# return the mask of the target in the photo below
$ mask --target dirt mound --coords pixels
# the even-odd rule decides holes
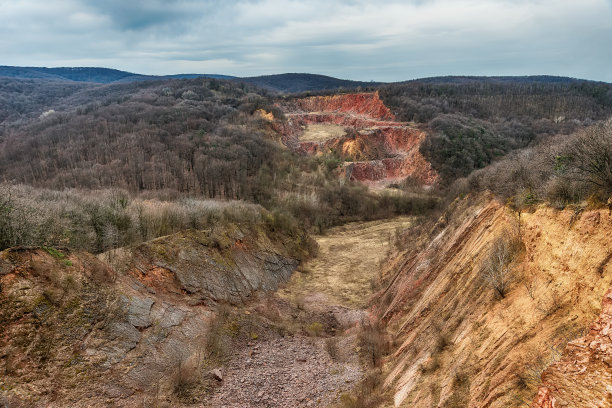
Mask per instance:
[[[276,128],[283,134],[283,140],[286,145],[304,154],[314,155],[323,154],[333,154],[345,161],[343,174],[349,179],[371,184],[384,185],[411,177],[428,186],[437,180],[438,176],[419,151],[420,144],[426,136],[424,132],[413,125],[396,121],[393,115],[379,98],[377,92],[313,97],[298,99],[285,103],[283,108],[289,120]]]

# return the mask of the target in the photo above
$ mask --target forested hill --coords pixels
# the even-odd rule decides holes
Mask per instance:
[[[421,78],[402,82],[403,83],[409,83],[448,84],[484,83],[504,83],[508,84],[543,83],[547,84],[597,82],[577,78],[547,75],[529,75],[527,76],[442,76]]]
[[[130,150],[122,147],[124,139],[134,141],[142,136],[142,149],[133,148],[156,168],[138,170],[149,175],[164,173],[163,178],[146,181],[134,180],[133,168],[120,170],[126,175],[122,185],[131,189],[193,189],[195,181],[184,182],[184,174],[194,177],[193,156],[179,157],[190,162],[187,173],[169,162],[167,168],[160,168],[162,161],[152,152],[154,135],[166,134],[162,143],[168,153],[176,150],[176,141],[202,131],[209,132],[227,117],[240,122],[239,112],[253,112],[255,105],[271,110],[278,97],[260,86],[264,82],[268,89],[302,89],[315,86],[318,80],[322,86],[333,86],[334,78],[305,74],[288,74],[266,77],[251,78],[253,85],[242,82],[205,78],[126,82],[99,84],[85,82],[32,79],[0,78],[0,175],[3,179],[57,186],[107,186],[115,183],[100,175],[132,161],[127,156],[123,163],[115,160]],[[420,150],[446,182],[465,176],[513,150],[535,144],[555,134],[567,134],[612,116],[612,84],[551,77],[485,78],[447,77],[402,83],[371,85],[399,120],[415,122],[427,130],[428,136]],[[101,127],[108,129],[103,136],[114,143],[102,155],[95,153],[90,141],[98,139]],[[82,162],[66,162],[59,158],[70,155],[87,158]],[[82,166],[86,172],[96,171],[96,177],[76,178]],[[187,143],[204,149],[191,138]],[[234,160],[219,157],[219,163]],[[213,149],[205,155],[219,153]],[[67,178],[66,171],[76,175]],[[349,81],[344,85],[358,84]],[[211,195],[221,194],[215,190]]]
[[[568,134],[612,116],[612,85],[607,83],[544,76],[540,77],[492,77],[488,78],[466,77],[441,77],[379,86],[380,97],[399,120],[417,122],[429,129],[430,135],[421,147],[421,151],[446,182],[465,176],[513,150],[537,144],[551,136],[559,134]]]
[[[235,80],[252,84],[269,90],[286,93],[291,93],[323,90],[354,89],[360,87],[368,87],[380,85],[380,82],[368,82],[345,80],[323,75],[310,74],[304,73],[284,73],[286,74],[271,75],[241,78]]]
[[[443,85],[473,85],[477,84],[496,85],[540,84],[544,85],[557,84],[594,84],[594,81],[565,77],[543,75],[533,76],[444,76],[424,78],[401,82],[391,83],[357,81],[344,79],[340,79],[324,75],[305,73],[288,73],[247,77],[240,77],[217,74],[199,74],[147,75],[106,68],[94,67],[59,67],[53,68],[37,67],[0,66],[0,77],[57,81],[64,81],[103,84],[152,80],[206,78],[225,79],[251,84],[274,92],[287,93],[347,90],[359,88],[371,89],[383,85],[408,85],[412,84]]]
[[[10,125],[0,135],[0,173],[2,178],[41,186],[98,188],[107,186],[122,187],[133,191],[165,189],[198,192],[211,197],[245,198],[257,193],[244,190],[253,184],[247,181],[256,175],[258,169],[277,150],[265,142],[263,129],[259,129],[250,116],[259,107],[271,108],[270,99],[251,86],[213,79],[179,80],[139,82],[70,89],[64,97],[52,97],[57,88],[47,89],[49,104],[42,108],[43,113]],[[31,90],[32,99],[45,92],[44,88]]]
[[[176,78],[193,78],[202,77],[222,79],[230,79],[235,77],[225,75],[207,74],[179,74],[162,76],[138,74],[114,69],[95,67],[58,67],[54,68],[40,67],[30,67],[0,66],[0,77],[4,77],[26,79],[35,79],[99,83],[130,82],[135,81],[154,80]]]
[[[0,77],[57,81],[64,81],[105,84],[112,83],[154,80],[206,78],[225,79],[252,84],[271,91],[288,93],[306,91],[348,89],[379,84],[380,83],[355,81],[339,79],[328,76],[304,73],[293,73],[248,77],[239,77],[215,74],[178,74],[157,76],[139,74],[107,68],[85,67],[61,67],[57,68],[0,66]]]

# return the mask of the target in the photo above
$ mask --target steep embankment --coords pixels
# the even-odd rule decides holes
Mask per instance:
[[[88,253],[29,248],[14,248],[0,252],[0,401],[17,406],[73,407],[134,406],[141,404],[152,407],[160,403],[177,405],[201,402],[209,391],[211,378],[207,373],[218,364],[219,341],[229,344],[241,334],[236,328],[232,337],[219,328],[218,300],[239,304],[257,291],[273,290],[290,276],[299,263],[289,255],[283,239],[271,237],[262,229],[231,226],[203,231],[187,231],[139,245],[135,249],[108,253],[102,256],[123,267],[113,270],[104,262]]]
[[[387,324],[397,349],[388,360],[385,386],[393,392],[396,406],[495,407],[529,406],[540,383],[540,374],[551,363],[559,359],[566,344],[581,335],[599,313],[601,299],[612,283],[609,236],[612,229],[612,218],[607,210],[576,212],[572,210],[558,211],[544,207],[522,214],[519,225],[517,215],[495,201],[470,202],[469,198],[453,204],[451,210],[427,236],[423,248],[405,252],[393,260],[386,269],[387,287],[378,294],[377,313]],[[494,256],[504,253],[503,266],[509,272],[496,276],[487,275],[487,265],[494,265]],[[543,377],[551,390],[555,384],[568,384],[556,380],[554,368]],[[598,406],[584,394],[584,400],[577,407]],[[499,245],[491,252],[495,242],[507,242],[508,246]],[[608,376],[598,378],[609,386]],[[451,221],[447,226],[442,223],[444,219]]]
[[[372,358],[363,344],[361,325],[369,326],[371,316],[364,309],[372,292],[371,278],[377,278],[377,266],[387,252],[395,229],[413,222],[409,217],[379,222],[357,223],[331,229],[327,235],[316,237],[322,252],[293,273],[303,252],[295,256],[297,239],[263,225],[226,225],[198,231],[189,230],[95,256],[85,252],[40,248],[11,248],[0,253],[0,404],[9,406],[64,407],[203,406],[237,408],[256,406],[286,408],[336,405],[344,393],[345,400],[353,400],[352,391],[369,373]]]
[[[283,106],[288,121],[279,128],[283,134],[285,144],[300,152],[313,155],[327,153],[335,154],[344,160],[345,176],[350,179],[376,185],[385,185],[411,177],[424,184],[431,184],[437,179],[437,175],[419,152],[419,147],[425,136],[424,132],[412,124],[396,121],[394,116],[379,98],[377,93],[358,93],[326,96],[318,96],[287,101]]]
[[[542,375],[543,384],[540,388],[536,399],[532,408],[581,407],[595,407],[602,408],[612,406],[612,307],[612,287],[604,297],[602,304],[602,311],[598,320],[591,325],[588,335],[570,342],[564,351],[561,359],[547,368]]]

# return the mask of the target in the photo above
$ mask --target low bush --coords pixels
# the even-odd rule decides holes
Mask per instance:
[[[359,343],[363,354],[368,364],[374,367],[379,366],[382,362],[382,357],[389,353],[390,345],[385,335],[383,327],[378,324],[367,324],[363,326],[359,336]]]
[[[472,191],[491,191],[501,198],[512,203],[517,210],[541,202],[547,202],[557,208],[562,208],[572,204],[579,204],[588,199],[603,206],[612,195],[612,119],[606,122],[594,125],[572,135],[554,137],[534,147],[513,153],[483,169],[475,171],[466,178],[457,180],[447,191],[448,201]]]
[[[334,337],[325,340],[325,348],[327,352],[331,359],[335,361],[339,359],[338,339]]]
[[[352,393],[341,394],[340,401],[342,408],[373,408],[378,407],[389,399],[382,391],[382,386],[383,376],[381,370],[372,370],[365,374],[363,379],[355,388]]]
[[[481,275],[484,280],[488,282],[500,298],[504,298],[508,292],[511,279],[511,273],[512,271],[511,264],[518,252],[521,250],[522,244],[518,235],[510,231],[506,231],[503,235],[496,238],[490,248],[481,268]]]

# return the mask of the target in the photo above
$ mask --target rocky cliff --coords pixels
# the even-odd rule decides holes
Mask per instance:
[[[358,93],[304,98],[288,101],[283,106],[287,119],[286,123],[277,125],[277,129],[283,134],[283,140],[286,145],[304,154],[316,155],[321,154],[333,154],[345,161],[343,174],[348,178],[373,185],[385,185],[411,177],[428,186],[437,180],[437,175],[419,151],[420,144],[426,136],[425,132],[412,124],[395,121],[395,117],[379,98],[377,93]]]
[[[591,326],[588,335],[568,343],[561,359],[547,368],[542,375],[543,384],[540,388],[533,407],[538,408],[572,407],[581,408],[593,407],[602,408],[612,406],[612,287],[604,297],[602,304],[602,310],[598,320]]]
[[[376,313],[388,325],[396,350],[387,360],[385,387],[394,394],[395,406],[476,407],[508,407],[529,406],[540,384],[540,375],[549,365],[558,361],[566,344],[573,350],[579,350],[586,340],[576,342],[600,312],[600,302],[612,282],[609,236],[612,226],[612,218],[607,210],[578,211],[570,210],[559,211],[543,207],[519,215],[489,198],[474,199],[469,197],[453,204],[450,211],[432,228],[421,227],[425,232],[409,231],[405,237],[406,242],[423,244],[400,254],[388,264],[385,273],[387,286],[377,294]],[[585,375],[574,388],[589,388],[589,382],[597,377],[600,386],[591,386],[593,395],[609,387],[609,370],[601,357],[592,376]],[[544,383],[556,399],[562,395],[557,387],[570,386],[571,379],[557,380],[563,365],[554,365],[544,373]],[[505,272],[494,277],[490,272],[495,256],[503,252],[505,259],[497,270]],[[574,399],[568,406],[597,406],[584,392],[581,397],[588,405],[573,405]],[[590,341],[594,346],[593,353],[603,348]],[[579,356],[575,355],[566,357],[574,362]]]
[[[290,277],[299,262],[290,256],[283,240],[270,238],[264,230],[229,225],[205,231],[187,231],[148,242],[131,249],[113,251],[98,258],[87,253],[47,248],[14,248],[0,252],[0,389],[0,405],[57,407],[148,406],[162,402],[173,406],[200,401],[206,390],[206,368],[213,368],[214,344],[220,333],[210,338],[218,302],[241,303],[258,291],[272,290]]]
[[[373,93],[365,93],[343,94],[327,96],[320,96],[298,99],[294,101],[296,108],[305,112],[332,112],[355,115],[366,119],[383,120],[395,120],[394,116],[388,108],[381,101],[377,92]]]

